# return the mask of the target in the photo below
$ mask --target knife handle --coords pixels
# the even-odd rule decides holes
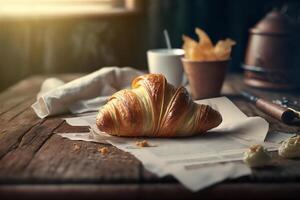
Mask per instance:
[[[273,103],[262,99],[258,99],[256,102],[256,106],[262,111],[267,114],[285,123],[289,123],[293,122],[296,116],[296,114],[291,110],[287,108],[285,108]]]

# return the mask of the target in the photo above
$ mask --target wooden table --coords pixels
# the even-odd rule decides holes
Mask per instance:
[[[171,199],[193,198],[197,199],[204,198],[235,198],[252,199],[259,196],[267,199],[272,197],[300,199],[300,160],[284,160],[275,155],[275,166],[254,170],[251,176],[224,182],[196,193],[189,192],[171,177],[159,178],[144,169],[142,165],[135,157],[112,146],[88,142],[72,141],[63,138],[56,134],[62,132],[78,132],[86,131],[87,127],[71,127],[64,122],[60,116],[43,119],[39,119],[34,113],[30,106],[35,101],[36,95],[45,76],[34,76],[20,82],[0,94],[0,175],[0,199],[15,198],[31,198],[40,199],[42,194],[44,199],[58,198],[63,199],[67,197],[76,199],[85,198],[98,199],[102,198],[137,199]],[[229,75],[223,88],[223,94],[227,96],[243,111],[249,116],[259,115],[267,119],[270,124],[270,131],[299,132],[299,126],[289,126],[267,116],[256,109],[253,105],[246,102],[237,92],[246,87],[242,81],[241,75]],[[268,99],[286,96],[293,98],[300,97],[296,94],[251,90]],[[99,154],[98,147],[108,146],[110,153],[106,155]],[[72,80],[80,75],[60,75],[63,80]]]

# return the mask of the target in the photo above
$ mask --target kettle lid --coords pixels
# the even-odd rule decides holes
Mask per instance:
[[[296,24],[289,16],[285,15],[280,12],[276,10],[274,10],[270,12],[250,30],[251,33],[262,34],[294,34],[299,31],[299,29]]]

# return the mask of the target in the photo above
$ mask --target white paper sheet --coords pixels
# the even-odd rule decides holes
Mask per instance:
[[[173,176],[187,188],[194,192],[212,185],[227,179],[232,179],[251,174],[251,169],[242,163],[238,163],[226,162],[228,163],[214,164],[204,164],[192,167],[187,167],[183,165],[179,165],[171,166],[168,169]]]
[[[270,150],[277,150],[278,144],[270,142],[263,143],[268,131],[268,123],[263,119],[259,117],[248,117],[237,108],[230,100],[225,97],[197,101],[197,103],[207,104],[218,110],[223,117],[223,121],[220,126],[210,131],[204,135],[194,137],[173,139],[146,138],[151,147],[144,148],[140,148],[135,145],[136,140],[142,140],[142,138],[124,138],[111,136],[105,133],[100,132],[95,125],[96,114],[80,117],[65,119],[70,125],[87,126],[91,126],[91,132],[85,133],[93,136],[88,136],[61,134],[64,137],[75,140],[81,140],[101,142],[107,142],[122,150],[129,152],[134,155],[142,162],[146,169],[160,176],[171,174],[190,190],[195,191],[214,184],[228,178],[234,178],[252,173],[249,168],[243,164],[239,163],[233,163],[228,161],[238,161],[242,159],[244,151],[252,144],[262,144]],[[217,163],[224,162],[221,164]]]
[[[93,142],[105,144],[109,144],[108,143],[104,138],[96,137],[98,136],[94,137],[96,136],[90,132],[84,132],[82,133],[59,133],[57,134],[63,137],[72,140],[84,141]]]

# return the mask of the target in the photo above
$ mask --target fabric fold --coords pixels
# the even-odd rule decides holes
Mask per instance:
[[[126,88],[130,86],[132,80],[136,77],[143,74],[141,71],[128,67],[121,68],[117,67],[106,67],[92,73],[64,84],[61,80],[53,78],[45,80],[38,95],[37,100],[32,106],[33,109],[39,118],[43,118],[54,115],[68,113],[66,112],[79,113],[93,111],[106,102],[107,98],[118,90]]]

